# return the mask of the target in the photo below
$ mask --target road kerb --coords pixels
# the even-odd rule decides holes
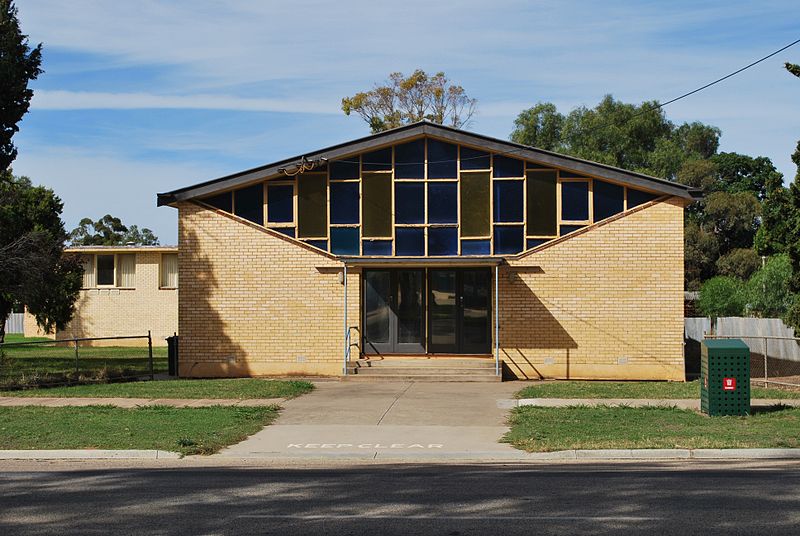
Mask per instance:
[[[181,458],[181,453],[161,450],[115,450],[93,449],[54,449],[52,450],[0,450],[0,459],[10,460],[15,459],[47,460],[76,459],[176,459]]]

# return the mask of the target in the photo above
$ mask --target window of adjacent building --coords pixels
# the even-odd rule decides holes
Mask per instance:
[[[116,257],[117,266],[116,267],[116,283],[118,287],[125,288],[135,288],[136,254],[118,254]]]
[[[84,271],[83,276],[82,288],[95,288],[97,285],[95,266],[95,259],[94,255],[88,255],[83,257],[82,262]]]
[[[297,237],[302,238],[318,238],[327,237],[328,232],[327,213],[327,175],[320,173],[306,173],[299,176],[297,180],[298,202],[298,214]]]
[[[97,286],[115,286],[115,255],[111,254],[102,254],[96,256],[96,280]]]
[[[175,253],[167,253],[162,254],[161,261],[160,288],[178,288],[178,255]]]
[[[261,183],[234,191],[234,214],[240,217],[262,226],[264,222],[264,185]]]

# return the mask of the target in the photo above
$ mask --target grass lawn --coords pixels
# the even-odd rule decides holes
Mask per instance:
[[[4,371],[5,375],[12,377],[23,375],[73,373],[76,367],[74,347],[67,344],[35,344],[20,346],[4,346],[11,343],[42,341],[50,341],[45,338],[27,338],[16,335],[7,335],[2,350],[6,357],[10,360],[8,370]],[[148,371],[148,347],[127,347],[119,346],[101,347],[79,346],[79,368],[82,373],[92,372],[104,369],[132,369],[144,373]],[[167,346],[153,346],[154,371],[158,373],[167,371]]]
[[[641,382],[587,381],[551,381],[529,386],[516,393],[516,398],[625,398],[700,399],[700,384],[698,380],[690,382]],[[793,399],[800,398],[800,391],[794,391],[771,388],[763,388],[751,387],[751,398],[784,399]]]
[[[241,407],[176,408],[160,406],[125,409],[103,406],[53,408],[26,406],[22,407],[0,407],[0,449],[157,449],[181,452],[185,454],[211,454],[226,446],[239,442],[273,421],[279,412],[276,406],[247,408]]]
[[[8,391],[0,391],[0,396],[29,397],[108,397],[133,398],[184,398],[188,399],[211,398],[243,399],[266,398],[292,398],[310,392],[314,385],[306,381],[292,381],[243,378],[241,379],[179,379],[173,380],[81,385],[72,386]]]
[[[800,409],[786,409],[743,417],[708,417],[692,411],[669,408],[596,407],[545,408],[526,406],[513,409],[510,419],[511,429],[503,440],[522,450],[533,451],[550,451],[576,449],[676,448],[800,448]]]

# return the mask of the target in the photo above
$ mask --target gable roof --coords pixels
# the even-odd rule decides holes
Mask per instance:
[[[158,206],[215,194],[222,191],[244,186],[278,175],[281,169],[298,162],[304,157],[310,160],[323,159],[330,161],[422,136],[430,136],[456,143],[480,147],[490,152],[538,162],[548,165],[615,181],[635,187],[643,188],[663,194],[676,196],[690,200],[700,197],[700,190],[678,183],[615,167],[512,142],[425,121],[421,121],[283,160],[157,195]]]

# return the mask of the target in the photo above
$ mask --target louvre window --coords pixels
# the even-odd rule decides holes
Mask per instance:
[[[298,228],[297,233],[299,238],[314,238],[327,236],[327,177],[323,174],[315,174],[307,173],[299,176],[297,184],[298,192]]]
[[[533,171],[527,171],[527,236],[555,236],[557,232],[557,172],[553,170]]]
[[[463,237],[484,237],[490,235],[490,176],[488,172],[461,173],[461,210],[462,214],[461,233]]]

